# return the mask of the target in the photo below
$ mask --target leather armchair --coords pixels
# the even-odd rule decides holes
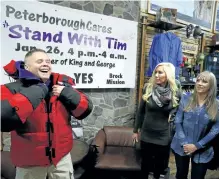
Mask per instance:
[[[133,133],[133,128],[116,126],[105,126],[104,128],[99,131],[94,139],[93,144],[97,146],[98,154],[97,162],[95,166],[96,169],[112,170],[127,171],[140,171],[140,161],[133,145],[132,135]]]

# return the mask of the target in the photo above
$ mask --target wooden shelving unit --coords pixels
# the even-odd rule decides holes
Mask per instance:
[[[211,48],[213,50],[219,50],[219,44],[215,45],[209,45],[205,47],[207,47]]]
[[[173,30],[181,29],[185,27],[185,26],[180,25],[176,24],[172,24],[167,22],[159,21],[160,22],[156,22],[148,23],[147,26],[153,27],[158,29],[166,31]]]

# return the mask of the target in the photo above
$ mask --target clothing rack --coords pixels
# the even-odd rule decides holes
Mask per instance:
[[[215,45],[209,45],[205,47],[210,48],[210,52],[208,53],[213,53],[214,51],[219,50],[219,44]]]
[[[147,35],[147,27],[152,27],[156,29],[156,30],[160,30],[160,33],[170,32],[175,31],[175,30],[180,30],[179,32],[181,35],[181,33],[185,33],[184,30],[184,28],[185,28],[189,25],[185,25],[178,23],[172,23],[161,21],[157,21],[150,16],[148,15],[143,15],[141,21],[141,23],[139,23],[142,27],[141,31],[142,29],[141,44],[142,42],[141,51],[141,59],[139,63],[140,65],[139,80],[137,86],[138,90],[137,94],[138,98],[138,102],[139,104],[141,97],[142,99],[142,91],[145,81],[146,83],[148,79],[149,78],[145,76],[145,52],[147,47],[146,45],[148,41],[147,40],[148,36]],[[192,58],[196,58],[197,53],[190,53],[189,51],[182,53],[185,55]],[[185,84],[183,84],[183,89],[186,90],[190,90],[194,89],[194,84],[193,86],[189,86]],[[204,35],[203,34],[201,41],[202,42],[198,44],[200,45],[201,43],[200,51],[203,51],[203,47],[205,43],[204,39]],[[172,32],[178,36],[178,31],[175,33],[176,32]],[[196,42],[193,44],[198,45],[197,43],[197,41],[193,41]],[[202,68],[202,66],[201,65],[200,72]],[[200,39],[197,40],[200,41]],[[179,29],[183,29],[183,30],[182,30]]]
[[[189,82],[188,83],[182,82],[181,84],[181,88],[183,93],[189,94],[193,93],[194,89],[195,83]]]

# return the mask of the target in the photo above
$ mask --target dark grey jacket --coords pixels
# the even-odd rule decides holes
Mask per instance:
[[[141,132],[140,139],[145,142],[151,143],[159,145],[168,145],[170,142],[170,135],[168,117],[169,119],[169,114],[172,113],[176,112],[177,108],[173,108],[172,103],[171,101],[168,105],[161,107],[160,107],[156,104],[152,98],[153,97],[150,97],[148,102],[147,102],[142,99],[141,99],[138,110],[136,118],[133,132],[136,133],[140,128]],[[179,99],[180,99],[181,94],[179,91],[177,94]],[[144,91],[144,93],[146,89],[145,87]]]

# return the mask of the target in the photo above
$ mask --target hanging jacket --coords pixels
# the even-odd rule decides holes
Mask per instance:
[[[219,83],[219,52],[214,52],[210,54],[205,57],[204,64],[204,70],[212,72],[216,76],[217,82],[218,85]]]
[[[154,69],[157,65],[158,64],[162,62],[169,62],[173,64],[175,66],[176,70],[175,72],[176,78],[177,80],[179,78],[180,66],[180,65],[182,62],[183,58],[181,42],[180,38],[178,37],[174,34],[170,32],[165,33],[159,34],[158,34],[154,36],[150,50],[149,55],[149,67],[147,71],[147,76],[151,77]]]
[[[87,96],[73,88],[74,84],[73,79],[67,76],[56,73],[52,73],[50,78],[45,84],[39,79],[31,73],[22,68],[22,62],[11,61],[9,64],[4,67],[5,71],[12,77],[18,81],[2,85],[1,86],[1,111],[5,111],[1,114],[1,118],[3,125],[1,129],[3,131],[11,131],[11,158],[14,165],[18,167],[35,166],[48,166],[52,163],[56,166],[59,161],[67,154],[70,152],[73,146],[73,142],[72,129],[70,123],[71,115],[78,119],[82,119],[89,115],[92,109],[92,103]],[[60,82],[65,86],[59,97],[52,95],[52,86]],[[48,93],[46,88],[48,88]]]

